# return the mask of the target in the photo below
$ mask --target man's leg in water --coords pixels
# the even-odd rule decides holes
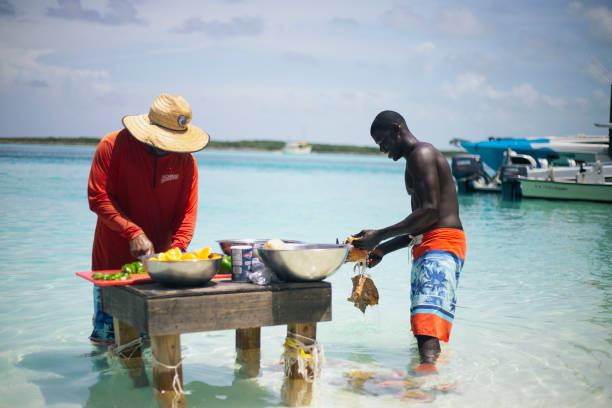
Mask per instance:
[[[417,340],[420,358],[421,364],[434,364],[436,361],[441,351],[439,339],[438,338],[424,335],[416,335]]]

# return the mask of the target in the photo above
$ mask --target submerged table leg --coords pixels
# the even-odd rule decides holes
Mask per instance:
[[[259,374],[260,364],[260,346],[261,330],[259,326],[254,328],[246,328],[236,329],[236,350],[237,354],[236,361],[241,366],[238,373],[250,377],[255,377]]]
[[[151,338],[153,377],[153,385],[155,397],[158,403],[161,408],[172,407],[187,407],[185,396],[182,390],[183,383],[181,361],[180,338],[179,334],[174,335],[152,336]]]
[[[140,340],[140,335],[139,331],[130,325],[114,317],[115,339],[119,356],[124,367],[128,370],[129,374],[133,381],[136,388],[150,385],[146,376],[142,357],[142,343],[135,340]]]
[[[290,406],[303,406],[311,404],[312,394],[312,380],[315,374],[315,368],[311,365],[306,367],[307,371],[307,379],[298,371],[298,365],[295,361],[290,367],[286,369],[287,376],[285,377],[281,393],[284,403]],[[307,346],[313,344],[316,339],[316,322],[311,323],[305,323],[289,324],[287,327],[287,338],[296,339]]]

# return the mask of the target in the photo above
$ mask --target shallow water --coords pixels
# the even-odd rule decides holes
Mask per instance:
[[[607,407],[612,403],[612,208],[608,204],[533,200],[508,204],[495,195],[460,196],[460,213],[468,239],[468,255],[459,283],[457,312],[450,342],[444,345],[437,376],[415,377],[411,369],[417,360],[416,343],[409,329],[409,271],[407,250],[393,253],[371,272],[381,297],[380,304],[362,314],[347,301],[351,288],[352,267],[345,265],[329,279],[333,288],[333,321],[319,324],[317,336],[325,351],[326,363],[312,394],[312,407],[405,406],[415,394],[432,401],[432,406]],[[136,388],[118,362],[91,345],[87,339],[91,328],[91,285],[73,273],[89,269],[95,216],[87,207],[86,183],[94,147],[0,145],[0,272],[4,282],[0,287],[0,406],[39,407],[156,406],[150,387]],[[333,242],[365,228],[383,227],[406,217],[411,205],[403,186],[403,165],[384,158],[335,155],[286,156],[272,153],[206,151],[197,153],[200,175],[200,204],[192,248],[215,244],[217,238],[276,237],[314,242]],[[234,331],[181,335],[184,381],[189,406],[281,406],[282,368],[279,363],[286,328],[279,326],[262,328],[262,371],[256,379],[244,379],[234,375]],[[357,371],[371,372],[375,379],[359,387],[350,385],[348,375]],[[406,379],[412,386],[382,386],[379,381]],[[150,350],[146,350],[147,373],[150,380]]]

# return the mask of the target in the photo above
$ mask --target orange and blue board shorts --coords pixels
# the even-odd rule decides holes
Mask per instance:
[[[424,233],[419,243],[412,247],[413,260],[411,275],[411,327],[414,335],[423,335],[435,337],[443,341],[448,342],[455,314],[456,302],[456,293],[460,273],[464,263],[466,251],[466,240],[464,231],[452,228],[440,228]]]

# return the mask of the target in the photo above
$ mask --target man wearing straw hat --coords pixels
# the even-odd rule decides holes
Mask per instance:
[[[190,124],[192,113],[190,106],[185,99],[177,95],[162,94],[155,99],[148,114],[123,117],[124,129],[106,135],[99,144],[94,155],[88,182],[88,197],[90,209],[98,215],[92,251],[92,271],[117,269],[141,256],[176,248],[186,250],[192,238],[196,220],[198,193],[198,176],[196,160],[191,153],[203,149],[209,142],[209,134]],[[94,302],[93,331],[90,337],[91,342],[106,344],[114,343],[113,317],[100,310],[100,289],[94,284]]]

